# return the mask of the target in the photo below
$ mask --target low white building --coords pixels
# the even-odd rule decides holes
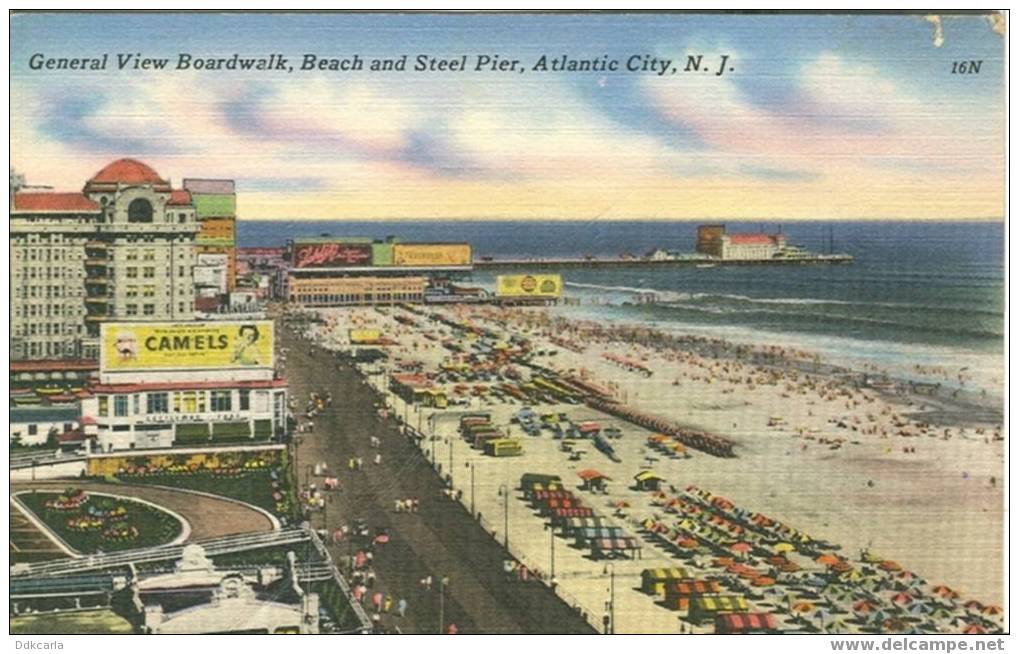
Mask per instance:
[[[91,396],[82,402],[82,414],[96,421],[97,449],[103,451],[225,444],[278,439],[286,435],[288,414],[286,381],[274,375],[274,324],[269,321],[226,320],[188,323],[111,323],[103,326],[99,379],[90,389]]]
[[[100,451],[158,448],[180,445],[223,444],[270,440],[285,435],[287,411],[286,381],[278,379],[271,380],[146,382],[99,384],[92,388],[93,396],[83,401],[83,414],[94,417],[97,428],[97,446]]]
[[[25,446],[36,446],[45,445],[51,433],[55,436],[77,430],[80,424],[80,412],[78,404],[58,406],[12,406],[9,411],[10,429],[10,442]]]

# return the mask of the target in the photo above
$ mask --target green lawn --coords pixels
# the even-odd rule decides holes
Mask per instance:
[[[242,501],[260,507],[279,517],[288,517],[293,509],[293,496],[287,477],[281,474],[280,488],[276,490],[272,485],[273,480],[269,468],[242,470],[236,474],[222,474],[207,470],[185,473],[151,473],[143,475],[122,475],[117,478],[126,483],[139,484],[151,484],[199,491]],[[274,492],[280,494],[281,500],[274,499]]]
[[[53,635],[130,634],[134,633],[131,623],[109,609],[67,612],[55,615],[27,615],[11,618],[9,622],[11,635]]]
[[[183,527],[179,520],[167,513],[148,505],[125,499],[89,494],[88,499],[76,508],[67,510],[46,507],[46,502],[57,498],[62,494],[55,492],[28,492],[19,494],[18,498],[33,513],[72,548],[82,553],[107,552],[166,544],[175,539],[181,532]],[[120,519],[102,518],[94,528],[74,529],[67,523],[72,520],[90,517],[89,508],[107,511],[122,506],[126,511]],[[136,535],[123,538],[112,537],[111,529],[122,529],[136,531]]]

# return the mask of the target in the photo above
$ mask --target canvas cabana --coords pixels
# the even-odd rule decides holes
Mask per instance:
[[[578,518],[589,518],[594,516],[594,510],[590,507],[580,506],[578,507],[553,509],[549,515],[555,528],[560,528],[565,525],[567,520]]]
[[[558,475],[554,475],[537,473],[526,473],[521,476],[520,487],[523,491],[529,489],[536,484],[546,487],[552,484],[561,485],[561,479]]]
[[[554,498],[548,498],[541,502],[536,503],[535,507],[541,515],[546,516],[554,515],[556,510],[565,509],[572,509],[581,507],[583,502],[579,499],[571,496],[566,497]]]
[[[639,473],[634,477],[637,490],[648,491],[658,491],[665,479],[652,471],[648,470]]]
[[[690,600],[688,614],[688,618],[691,622],[698,623],[708,619],[713,619],[720,613],[745,613],[748,609],[747,599],[740,595],[719,595],[717,596],[705,596],[695,597]]]
[[[642,592],[652,595],[664,596],[665,591],[665,587],[668,582],[683,580],[691,577],[685,568],[677,567],[670,568],[656,568],[646,569],[641,572],[641,588]]]
[[[591,549],[591,556],[596,559],[601,558],[614,558],[627,557],[635,559],[640,558],[642,546],[637,540],[631,537],[624,537],[620,538],[601,538],[590,541]]]
[[[590,527],[577,530],[572,534],[575,539],[575,545],[582,548],[597,540],[620,539],[626,537],[623,528],[615,526],[604,526],[600,527]]]
[[[561,489],[555,490],[536,490],[531,493],[529,500],[532,505],[536,507],[550,499],[562,499],[573,498],[574,496],[572,491]]]
[[[564,526],[564,534],[568,536],[581,529],[607,527],[612,527],[611,523],[605,518],[600,516],[590,516],[592,517],[571,518],[567,520]]]
[[[721,594],[721,586],[717,581],[709,580],[702,580],[687,579],[678,581],[669,581],[664,584],[664,605],[671,610],[689,611],[691,599],[707,595],[714,596]]]
[[[718,613],[715,617],[715,634],[770,634],[778,632],[776,621],[773,615],[769,613]]]
[[[583,488],[593,490],[604,490],[605,482],[612,481],[610,477],[596,470],[590,469],[586,469],[579,472],[578,475],[583,481]]]

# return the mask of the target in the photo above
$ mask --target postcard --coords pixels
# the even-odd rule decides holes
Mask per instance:
[[[64,12],[11,13],[9,630],[27,644],[80,634],[810,634],[833,637],[1003,634],[1008,632],[1005,539],[1006,15],[1001,13],[249,12]]]

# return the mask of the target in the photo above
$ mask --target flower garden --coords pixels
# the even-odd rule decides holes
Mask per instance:
[[[126,457],[116,460],[114,469],[107,471],[108,475],[125,482],[150,484],[198,491],[242,501],[264,509],[278,517],[286,525],[294,515],[295,505],[292,486],[289,482],[289,468],[285,450],[265,450],[261,451],[204,453],[181,455],[159,455]]]
[[[173,541],[181,532],[183,526],[177,518],[155,507],[135,501],[107,495],[90,493],[78,488],[69,488],[62,492],[32,492],[19,494],[17,498],[68,545],[79,552],[87,554],[161,545]]]

